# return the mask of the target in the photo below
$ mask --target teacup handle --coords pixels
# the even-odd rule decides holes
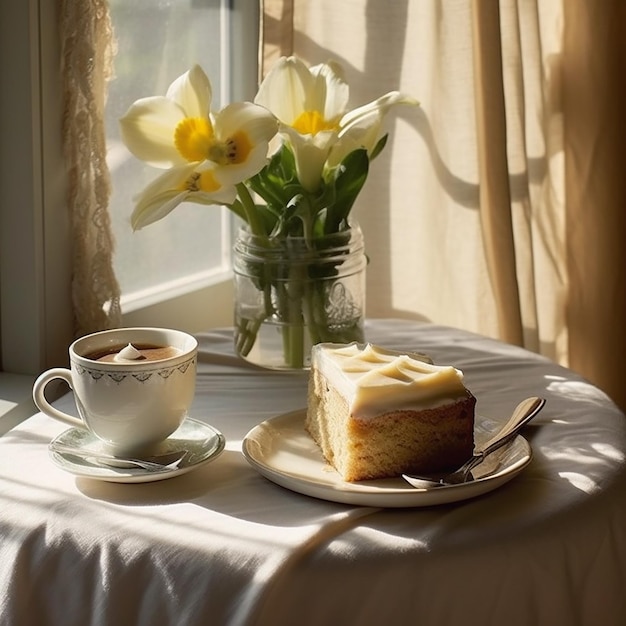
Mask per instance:
[[[44,392],[46,385],[54,379],[62,379],[72,388],[71,370],[64,368],[53,368],[41,374],[36,380],[33,386],[33,400],[42,413],[75,427],[86,428],[84,422],[80,419],[59,410],[51,405],[45,397]]]

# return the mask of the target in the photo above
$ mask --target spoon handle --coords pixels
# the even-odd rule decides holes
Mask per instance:
[[[545,404],[547,400],[537,397],[529,397],[518,404],[511,417],[507,422],[476,454],[484,457],[501,447],[517,435],[520,430],[531,420],[535,417]]]
[[[152,461],[134,458],[124,458],[101,452],[94,452],[87,450],[79,450],[73,447],[56,442],[50,445],[50,449],[55,452],[73,455],[77,457],[102,463],[109,466],[122,468],[125,466],[135,466],[150,471],[159,471],[172,468],[178,463],[168,464]]]

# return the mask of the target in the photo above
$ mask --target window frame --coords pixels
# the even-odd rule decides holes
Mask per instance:
[[[70,266],[69,223],[65,205],[65,174],[62,170],[61,127],[54,119],[61,119],[61,101],[59,71],[54,62],[59,56],[59,41],[53,28],[44,28],[43,24],[56,24],[56,4],[45,0],[28,0],[23,3],[2,3],[0,10],[0,80],[12,97],[4,97],[0,106],[0,127],[3,139],[0,145],[0,303],[2,370],[30,375],[51,364],[60,362],[66,352],[73,325],[70,303]],[[45,96],[46,106],[41,105]]]
[[[66,204],[66,174],[63,161],[61,132],[62,100],[60,73],[60,43],[57,32],[58,3],[53,0],[26,0],[26,2],[0,2],[0,82],[13,98],[2,98],[0,109],[0,212],[0,371],[34,375],[48,367],[67,364],[67,347],[73,338],[71,231]],[[121,324],[172,326],[194,332],[217,326],[230,325],[232,321],[232,273],[228,270],[218,274],[199,289],[175,289],[161,299],[152,298],[126,307]],[[243,79],[237,84],[231,83],[226,91],[231,99],[251,99],[257,80],[259,6],[246,0],[221,0],[229,10],[226,14],[240,36],[231,39],[227,60]]]

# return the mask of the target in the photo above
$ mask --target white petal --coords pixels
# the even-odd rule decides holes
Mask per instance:
[[[175,80],[168,89],[166,96],[178,104],[184,112],[186,117],[201,117],[205,118],[209,115],[212,98],[212,90],[210,82],[206,74],[199,65],[194,65],[193,68]]]
[[[166,216],[175,208],[186,199],[189,194],[189,191],[177,192],[173,190],[168,190],[156,196],[142,198],[135,208],[131,216],[131,225],[134,230],[139,230],[161,219]]]
[[[215,133],[219,139],[225,140],[239,131],[245,132],[253,144],[260,142],[269,142],[277,132],[278,126],[276,118],[264,107],[245,102],[239,102],[227,106],[215,116]]]
[[[208,205],[228,205],[234,202],[238,192],[234,186],[229,186],[227,187],[223,187],[219,190],[215,192],[209,193],[201,191],[194,191],[189,194],[188,201]]]
[[[198,167],[198,163],[186,163],[182,166],[174,167],[161,174],[147,185],[142,192],[133,199],[137,201],[146,196],[159,194],[167,190],[174,189],[180,187]]]
[[[255,175],[267,164],[268,158],[268,144],[264,142],[256,145],[249,154],[245,162],[238,164],[231,164],[220,168],[220,181],[234,185],[247,179]]]
[[[348,135],[339,139],[339,140],[332,148],[326,162],[326,168],[333,168],[340,164],[347,155],[357,149],[367,148],[364,143],[358,135]]]
[[[334,145],[329,156],[327,163],[327,167],[333,167],[337,165],[351,152],[357,149],[364,148],[370,153],[376,145],[381,135],[381,129],[383,116],[381,112],[375,109],[373,109],[361,117],[356,119],[354,123],[342,129],[339,133],[339,140]]]
[[[315,93],[307,103],[308,110],[316,110],[323,114],[324,119],[329,120],[333,120],[342,116],[346,111],[349,100],[349,87],[344,77],[343,68],[337,63],[332,63],[322,64],[311,68],[311,73],[315,78]]]
[[[219,172],[215,170],[215,177],[223,186],[214,192],[190,191],[184,188],[186,182],[193,173],[201,170],[202,165],[196,163],[170,169],[149,184],[137,198],[136,206],[131,216],[131,223],[134,230],[140,229],[161,219],[167,215],[183,201],[191,201],[206,204],[228,204],[234,201],[236,194],[234,186],[224,183]]]
[[[155,179],[135,198],[136,205],[131,217],[132,229],[137,230],[162,218],[170,212],[188,196],[188,190],[180,190],[183,184],[194,170],[194,164],[187,165],[170,169]]]
[[[310,192],[316,191],[321,184],[324,165],[332,146],[337,139],[337,133],[330,131],[322,131],[314,136],[308,135],[302,135],[288,127],[284,129],[294,153],[298,178],[303,187]]]
[[[386,115],[391,107],[402,104],[414,106],[418,106],[419,102],[411,97],[396,91],[392,91],[365,105],[354,109],[346,114],[340,121],[340,126],[345,127],[358,122],[360,118],[368,115],[374,111],[378,111],[382,116]]]
[[[295,57],[281,57],[262,81],[254,101],[270,110],[283,123],[291,125],[301,114],[305,110],[306,98],[312,87],[313,78],[305,64]]]
[[[174,135],[177,124],[185,117],[181,108],[175,102],[163,97],[152,97],[136,101],[119,121],[122,139],[130,151],[138,158],[155,167],[166,168],[181,164],[185,161],[174,146]]]

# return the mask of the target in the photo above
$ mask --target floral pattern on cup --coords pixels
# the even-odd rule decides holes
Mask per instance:
[[[125,370],[105,371],[89,368],[73,362],[73,366],[77,374],[81,376],[87,375],[95,381],[97,381],[104,377],[112,380],[118,384],[128,378],[134,379],[141,383],[145,383],[154,376],[159,376],[162,378],[169,378],[173,373],[177,371],[184,374],[191,365],[195,364],[196,358],[195,356],[190,359],[173,367],[168,367],[151,371],[134,372],[132,369]]]

